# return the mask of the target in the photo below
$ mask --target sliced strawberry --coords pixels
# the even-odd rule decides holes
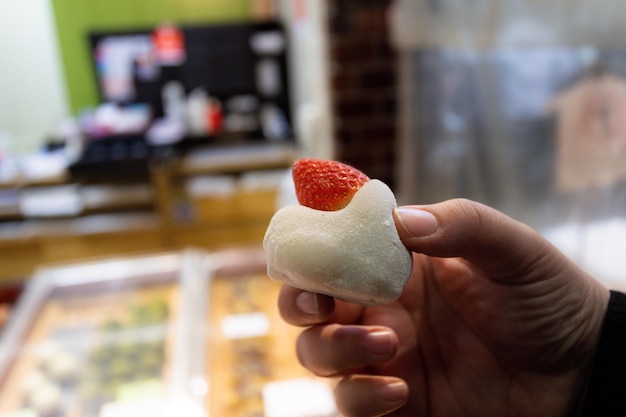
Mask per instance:
[[[346,207],[356,192],[369,178],[363,173],[357,169],[341,162],[311,158],[304,158],[296,161],[292,167],[292,173],[298,200],[300,204],[314,209],[326,211],[335,211]]]

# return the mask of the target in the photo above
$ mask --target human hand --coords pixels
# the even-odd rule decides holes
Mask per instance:
[[[278,303],[283,318],[292,325],[307,326],[298,339],[297,352],[302,364],[316,375],[341,378],[334,392],[338,407],[345,416],[370,417],[386,415],[443,417],[462,416],[567,416],[574,412],[583,398],[609,296],[608,290],[590,277],[533,230],[493,209],[467,200],[452,200],[431,206],[399,208],[395,214],[397,227],[404,244],[414,252],[414,270],[411,278],[399,300],[391,304],[369,307],[348,303],[286,286],[282,287]]]

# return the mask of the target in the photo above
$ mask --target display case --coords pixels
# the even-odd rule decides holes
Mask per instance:
[[[211,276],[205,281],[204,298],[205,336],[203,346],[204,358],[203,369],[208,389],[203,402],[208,415],[216,417],[338,417],[332,393],[333,381],[315,377],[299,364],[295,351],[296,340],[301,329],[287,324],[280,318],[276,302],[280,288],[280,282],[269,279],[266,273],[265,253],[261,250],[250,249],[213,253],[208,259]]]
[[[198,307],[196,287],[203,277],[208,276],[204,255],[196,250],[129,258],[120,258],[47,268],[39,270],[21,298],[3,335],[0,346],[0,415],[67,416],[103,416],[153,413],[167,408],[174,411],[179,408],[200,410],[200,404],[194,401],[189,390],[194,349],[200,345],[192,328]]]
[[[0,416],[78,416],[110,417],[127,415],[240,417],[329,417],[337,415],[332,394],[332,381],[315,377],[299,365],[295,351],[295,342],[300,329],[286,324],[280,317],[276,302],[281,284],[267,277],[264,250],[254,247],[212,252],[193,250],[125,258],[114,258],[41,269],[25,290],[0,341]]]

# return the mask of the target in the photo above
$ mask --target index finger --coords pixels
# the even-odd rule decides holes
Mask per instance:
[[[341,323],[355,323],[361,315],[362,306],[338,300],[326,295],[303,290],[287,285],[283,284],[280,291],[278,299],[278,308],[282,317],[287,323],[299,326],[308,326],[322,323],[330,321]]]

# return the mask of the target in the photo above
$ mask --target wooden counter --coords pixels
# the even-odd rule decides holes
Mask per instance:
[[[53,218],[35,218],[22,215],[18,210],[0,217],[0,283],[21,281],[29,276],[38,265],[108,255],[140,253],[145,251],[180,249],[191,246],[208,249],[261,243],[267,224],[275,211],[278,197],[278,183],[250,186],[245,180],[249,175],[286,171],[295,159],[294,147],[286,145],[250,145],[252,146],[197,149],[184,156],[152,165],[150,178],[146,184],[151,190],[147,197],[135,198],[130,194],[123,201],[117,200],[111,204],[101,203],[95,208],[85,205],[79,213],[69,216]],[[189,184],[195,178],[228,177],[233,181],[227,193],[217,193],[209,187],[205,192],[196,193],[190,190]],[[72,184],[67,178],[59,178],[52,181],[2,183],[0,187],[11,188],[19,191],[39,187],[66,186]],[[89,185],[78,184],[78,188]]]

